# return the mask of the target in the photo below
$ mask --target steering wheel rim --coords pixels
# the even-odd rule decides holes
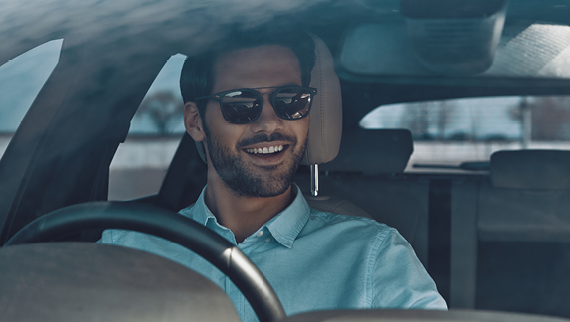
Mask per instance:
[[[5,245],[32,243],[50,242],[67,235],[89,229],[119,229],[130,230],[153,235],[179,244],[193,251],[207,260],[228,276],[236,285],[244,295],[252,306],[261,322],[280,320],[286,317],[284,310],[274,291],[259,269],[240,249],[209,229],[188,218],[167,210],[148,205],[118,202],[91,202],[71,206],[56,210],[37,219],[23,228],[12,237]]]

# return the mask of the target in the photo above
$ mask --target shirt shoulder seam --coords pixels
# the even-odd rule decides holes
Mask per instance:
[[[359,216],[354,216],[329,212],[318,210],[314,208],[310,208],[310,212],[309,217],[318,217],[322,218],[325,216],[330,218],[331,217],[341,218],[344,220],[348,220],[361,221],[372,225],[377,228],[379,232],[384,232],[384,231],[393,229],[392,227],[385,225],[387,224],[382,223],[370,218]]]
[[[114,245],[116,245],[116,242],[114,236],[112,228],[111,230],[108,230],[109,235],[111,244]]]
[[[374,241],[373,245],[370,249],[368,256],[366,272],[367,284],[366,291],[366,301],[368,308],[372,308],[373,303],[374,299],[374,292],[373,294],[374,287],[373,283],[374,269],[376,262],[378,259],[378,254],[382,244],[386,241],[388,234],[394,230],[394,229],[385,225],[386,229],[379,229],[379,232]]]

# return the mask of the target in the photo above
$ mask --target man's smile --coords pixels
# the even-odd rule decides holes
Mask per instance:
[[[236,145],[237,149],[243,151],[255,163],[266,166],[269,165],[275,165],[283,161],[287,157],[285,152],[296,144],[296,138],[294,137],[277,132],[270,135],[263,134],[254,136],[254,137],[242,140]]]
[[[284,145],[272,145],[268,147],[250,148],[243,149],[248,153],[253,154],[272,154],[280,152],[284,149]]]
[[[285,152],[292,146],[292,142],[281,141],[276,142],[267,142],[259,143],[242,148],[242,151],[246,153],[255,164],[266,166],[271,165],[276,165],[284,161],[286,157]]]
[[[288,147],[290,145],[286,144],[270,144],[263,146],[251,147],[243,149],[246,152],[252,154],[269,154],[278,153],[282,151]]]

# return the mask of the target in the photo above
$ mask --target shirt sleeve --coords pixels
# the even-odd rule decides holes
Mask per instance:
[[[114,244],[112,237],[112,230],[104,230],[102,233],[101,239],[99,239],[96,243],[110,244]]]
[[[111,232],[108,230],[104,230],[102,234],[101,235],[101,239],[100,239],[95,243],[102,244],[112,244],[113,242],[112,235],[111,237]]]
[[[431,309],[447,309],[446,302],[438,292],[435,284],[417,257],[411,246],[395,229],[391,228],[377,238],[377,246],[373,248],[371,256],[372,262],[372,308]]]

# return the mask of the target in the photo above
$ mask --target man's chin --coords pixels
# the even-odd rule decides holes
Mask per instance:
[[[278,188],[268,189],[263,189],[261,193],[260,192],[259,197],[265,198],[276,197],[282,195],[288,191],[291,185],[291,183],[288,184]]]
[[[268,198],[280,196],[288,191],[291,185],[291,179],[286,182],[259,182],[259,181],[255,183],[251,181],[229,182],[225,182],[228,188],[232,191],[237,195],[241,197],[256,198]]]
[[[280,160],[272,160],[280,162],[267,162],[268,164],[264,164],[260,162],[256,162],[250,158],[239,153],[232,153],[230,149],[225,149],[218,143],[213,141],[209,146],[209,150],[212,162],[218,175],[227,188],[237,196],[253,198],[267,198],[279,196],[287,192],[291,185],[293,177],[301,160],[302,154],[297,151],[288,155],[283,150]]]

